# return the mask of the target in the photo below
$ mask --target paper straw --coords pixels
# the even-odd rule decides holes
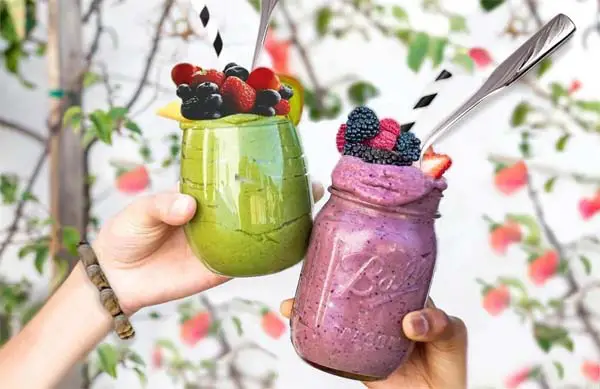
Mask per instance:
[[[207,33],[208,40],[211,42],[217,56],[218,58],[222,51],[224,44],[219,30],[217,18],[214,17],[209,10],[207,5],[204,1],[200,0],[191,0],[192,5],[194,9],[197,13]]]
[[[416,123],[418,116],[423,114],[433,103],[440,91],[446,84],[453,75],[450,71],[444,69],[439,72],[434,81],[431,82],[425,89],[413,107],[410,114],[411,119],[401,124],[401,131],[404,132],[410,131]]]

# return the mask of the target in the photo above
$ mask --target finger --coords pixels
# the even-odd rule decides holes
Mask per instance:
[[[135,202],[126,210],[124,215],[128,220],[129,223],[133,223],[142,228],[150,228],[162,224],[166,224],[174,226],[179,226],[184,224],[192,218],[196,210],[196,201],[190,196],[174,192],[166,192],[141,198]]]
[[[429,297],[428,296],[425,306],[427,308],[436,308],[436,306],[433,300]]]
[[[317,202],[324,196],[324,190],[325,192],[324,186],[320,183],[316,182],[312,182],[312,189],[314,201]]]
[[[425,308],[425,309],[407,314],[403,320],[403,330],[406,336],[413,340],[421,342],[435,342],[437,347],[438,346],[448,351],[459,347],[463,348],[466,344],[466,328],[463,322],[459,319],[455,317],[449,317],[446,313],[439,309],[435,308]]]
[[[287,299],[282,302],[280,306],[280,311],[283,316],[287,318],[290,318],[292,311],[294,300],[295,299]]]

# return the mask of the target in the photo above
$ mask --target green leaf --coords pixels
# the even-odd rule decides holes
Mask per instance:
[[[113,122],[110,116],[105,112],[101,110],[96,110],[90,114],[89,117],[92,123],[95,134],[101,141],[109,145],[112,145],[112,140]]]
[[[515,278],[505,277],[498,277],[498,282],[504,285],[515,288],[516,289],[523,295],[527,295],[527,290],[524,284],[519,280]]]
[[[353,105],[363,105],[370,99],[378,96],[379,92],[377,88],[372,84],[368,82],[364,81],[358,81],[349,86],[348,91],[348,97]]]
[[[81,127],[81,123],[83,118],[83,114],[81,106],[70,106],[65,112],[63,116],[63,126],[72,128],[74,130],[79,130]]]
[[[466,20],[463,16],[454,14],[455,15],[450,16],[449,23],[451,33],[452,32],[468,32],[467,23],[466,25]]]
[[[117,376],[117,366],[119,362],[119,354],[115,347],[109,344],[105,343],[100,345],[97,349],[101,370],[105,372],[115,379]]]
[[[429,35],[422,32],[418,32],[415,36],[409,46],[407,61],[409,68],[415,72],[418,72],[423,63],[428,52],[429,46]]]
[[[21,199],[22,201],[26,201],[39,202],[39,200],[35,195],[28,191],[26,191],[21,194]]]
[[[409,45],[412,39],[413,39],[414,33],[412,30],[408,29],[397,29],[394,34],[396,38],[406,45]]]
[[[538,322],[534,323],[533,332],[534,337],[538,345],[543,351],[547,353],[556,345],[561,346],[567,350],[572,351],[574,347],[573,341],[569,336],[568,332],[565,328],[558,326],[551,326]]]
[[[60,286],[65,279],[68,274],[69,270],[69,263],[66,259],[58,257],[54,257],[54,271],[53,278],[51,281],[50,289],[55,290],[59,286]]]
[[[18,176],[14,174],[0,174],[0,194],[2,197],[2,204],[13,204],[16,202],[17,198],[18,185],[19,181]]]
[[[571,135],[569,134],[563,134],[557,141],[555,145],[555,147],[557,151],[564,151],[565,148],[568,140],[569,140]]]
[[[591,262],[587,256],[581,255],[579,258],[582,263],[586,275],[590,275],[591,273],[592,267]]]
[[[159,339],[156,341],[156,345],[165,349],[168,350],[174,354],[172,355],[179,355],[179,351],[178,349],[172,341],[168,339]]]
[[[401,21],[405,21],[408,20],[408,15],[406,11],[402,7],[395,5],[393,6],[392,7],[392,15],[397,19]]]
[[[109,110],[108,115],[114,121],[112,122],[116,122],[124,119],[128,112],[128,109],[125,107],[114,107]]]
[[[160,313],[155,311],[151,311],[148,316],[151,318],[149,319],[155,320],[160,319],[162,317]]]
[[[519,214],[509,214],[506,219],[516,222],[521,225],[528,229],[528,236],[525,237],[524,241],[529,244],[535,246],[539,244],[541,239],[541,230],[535,218],[529,215]]]
[[[139,380],[142,387],[146,387],[148,382],[148,379],[144,371],[137,367],[134,367],[133,370],[136,374]]]
[[[233,316],[232,319],[232,321],[236,329],[238,336],[242,336],[243,334],[242,322],[241,321],[237,316]]]
[[[553,361],[553,365],[554,365],[557,372],[557,376],[562,380],[564,377],[564,369],[563,365],[559,362],[557,361]]]
[[[4,54],[5,66],[9,73],[15,74],[19,74],[19,65],[21,57],[24,55],[20,41],[19,43],[14,43],[10,45],[4,50]]]
[[[98,73],[90,72],[86,72],[84,76],[83,83],[83,87],[86,88],[90,87],[99,82],[102,78]]]
[[[577,106],[583,110],[598,113],[600,113],[600,101],[591,101],[577,100],[578,101],[575,101],[576,106]]]
[[[553,190],[557,177],[555,176],[550,178],[544,183],[544,189],[546,193],[550,193]]]
[[[548,305],[553,308],[556,309],[560,309],[563,307],[564,303],[562,300],[556,299],[551,299],[548,301]]]
[[[493,10],[504,3],[504,0],[480,0],[480,4],[484,11],[488,12]]]
[[[315,28],[319,36],[322,37],[328,32],[331,20],[333,16],[332,9],[327,6],[318,9],[317,14],[315,20]]]
[[[444,58],[444,53],[448,43],[448,39],[444,37],[430,37],[429,49],[428,53],[431,59],[432,59],[432,63],[433,67],[439,66],[442,62]]]
[[[453,63],[462,67],[469,73],[473,72],[474,68],[474,62],[470,56],[468,54],[464,53],[457,53],[452,59]]]
[[[34,265],[39,274],[43,274],[43,269],[49,255],[49,246],[47,245],[45,246],[39,247],[36,251],[34,262]]]
[[[519,149],[524,158],[529,158],[531,155],[531,146],[529,140],[529,132],[525,131],[524,130],[521,134],[521,141],[519,144]]]
[[[555,82],[550,84],[551,94],[551,99],[553,103],[553,104],[557,104],[561,97],[567,96],[568,95],[568,91],[561,85]]]
[[[531,110],[531,106],[526,102],[520,102],[515,108],[512,113],[510,123],[512,127],[517,127],[522,125],[525,123],[527,115]]]
[[[142,366],[146,366],[146,364],[139,354],[131,350],[128,350],[127,353],[127,359],[133,362],[138,365]]]
[[[552,64],[552,60],[549,58],[544,58],[537,67],[536,72],[537,78],[540,78],[551,68]]]
[[[80,236],[79,232],[75,227],[69,226],[64,226],[62,229],[62,240],[64,247],[68,250],[71,255],[77,255],[77,247],[80,241]]]
[[[128,119],[125,122],[124,126],[135,134],[142,135],[142,131],[138,124]]]
[[[260,0],[248,0],[248,1],[253,8],[257,11],[260,11]]]

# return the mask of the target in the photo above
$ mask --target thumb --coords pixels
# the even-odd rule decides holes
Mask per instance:
[[[124,213],[131,223],[135,224],[141,228],[150,228],[165,224],[173,226],[179,226],[184,224],[190,220],[194,215],[197,207],[195,199],[191,196],[175,192],[165,192],[141,198],[130,205],[129,209]]]

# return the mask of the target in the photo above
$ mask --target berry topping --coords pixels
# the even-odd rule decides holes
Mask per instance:
[[[230,68],[235,66],[239,66],[236,63],[232,62],[230,63],[229,63],[224,67],[223,72],[225,72]]]
[[[177,96],[184,100],[194,95],[194,93],[191,87],[187,84],[180,84],[177,88],[176,92]]]
[[[393,150],[396,145],[397,139],[397,135],[392,132],[386,130],[380,125],[380,130],[378,134],[373,138],[369,139],[365,142],[368,146],[379,149],[388,150]]]
[[[225,70],[225,76],[227,77],[234,76],[239,78],[245,82],[248,78],[249,74],[248,70],[244,68],[241,66],[236,65],[231,67],[230,67]]]
[[[404,160],[411,163],[419,160],[420,156],[420,140],[411,132],[404,132],[398,136],[395,146],[395,149]]]
[[[281,88],[279,90],[279,94],[280,94],[282,99],[288,100],[292,98],[293,96],[293,89],[287,85],[286,84],[282,84]]]
[[[222,96],[219,94],[210,94],[204,101],[203,106],[203,110],[206,112],[215,113],[213,112],[218,112],[223,102]]]
[[[257,114],[265,116],[275,116],[276,112],[274,108],[273,107],[269,107],[259,105],[255,107],[254,112]]]
[[[203,82],[196,87],[195,94],[201,99],[207,96],[212,94],[219,93],[219,88],[217,84],[210,82]]]
[[[377,164],[403,166],[409,165],[400,158],[397,153],[393,151],[376,149],[361,143],[347,143],[344,147],[344,155],[352,156],[360,158],[365,162]]]
[[[171,71],[171,77],[173,82],[178,86],[182,84],[189,84],[192,82],[192,78],[193,74],[201,69],[194,65],[187,63],[181,63],[174,66]]]
[[[421,169],[425,174],[429,175],[434,178],[440,178],[448,168],[452,165],[452,161],[448,155],[442,154],[433,153],[425,155],[421,164]]]
[[[346,135],[345,136],[347,142],[352,143],[358,143],[374,137],[379,133],[379,121],[375,113],[371,109],[361,106],[356,108],[348,115]]]
[[[225,73],[221,72],[214,69],[209,69],[207,70],[202,70],[194,73],[192,80],[192,85],[197,85],[206,82],[210,82],[215,84],[220,87],[223,83],[225,79]]]
[[[249,76],[247,80],[248,85],[249,85],[256,90],[271,89],[277,91],[281,88],[281,84],[279,79],[277,75],[271,69],[264,67],[259,67],[252,71]]]
[[[277,115],[283,116],[287,115],[290,111],[290,104],[288,100],[283,100],[282,98],[274,107],[275,111]]]
[[[346,124],[341,124],[341,125],[336,135],[336,146],[339,152],[341,153],[344,151],[344,147],[346,143],[345,140],[345,134],[347,126]]]
[[[246,113],[251,112],[256,100],[256,93],[254,89],[246,83],[237,77],[232,76],[227,78],[221,87],[221,93],[225,102],[230,106],[235,108],[237,112]]]
[[[400,125],[398,122],[393,119],[389,118],[385,118],[385,119],[380,120],[380,131],[386,131],[392,133],[396,136],[400,135],[401,130]]]
[[[204,114],[202,110],[201,104],[201,100],[196,96],[192,96],[182,102],[181,108],[181,112],[182,116],[188,119],[193,120],[200,120],[204,119]]]
[[[278,104],[281,100],[281,95],[275,90],[269,89],[265,89],[257,92],[256,97],[256,104],[269,107],[273,107]]]

